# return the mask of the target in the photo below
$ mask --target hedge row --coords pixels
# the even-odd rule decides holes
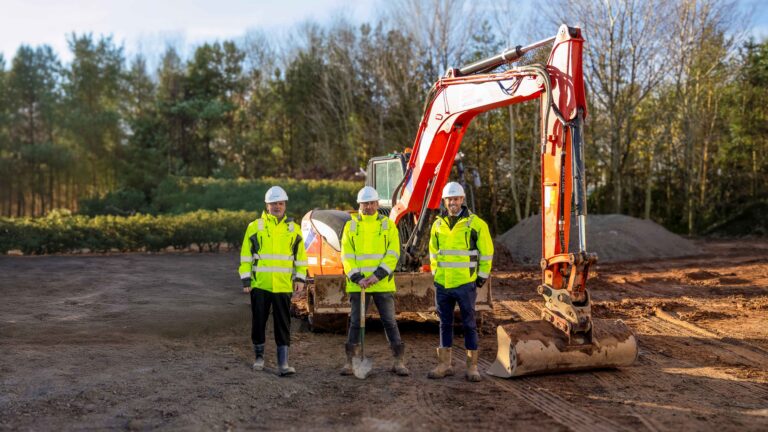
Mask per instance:
[[[42,218],[0,218],[0,253],[5,254],[12,250],[19,250],[26,254],[42,254],[80,251],[86,249],[96,252],[115,251],[158,251],[172,246],[177,249],[185,249],[195,246],[200,250],[218,250],[221,244],[227,244],[231,247],[238,247],[242,240],[247,224],[258,216],[257,212],[237,211],[206,211],[202,210],[179,215],[168,215],[102,216],[90,217],[70,214],[66,211],[55,211]]]
[[[307,180],[266,178],[253,180],[237,179],[222,179],[187,177],[168,177],[153,192],[151,197],[144,197],[143,192],[128,190],[115,191],[103,197],[82,200],[80,204],[80,213],[92,216],[106,214],[127,215],[139,212],[157,214],[180,214],[201,209],[210,210],[236,210],[261,211],[264,207],[264,195],[270,186],[279,185],[285,189],[289,195],[288,214],[299,220],[307,211],[315,208],[334,209],[348,209],[358,207],[355,201],[357,192],[363,185],[363,181],[319,180]]]

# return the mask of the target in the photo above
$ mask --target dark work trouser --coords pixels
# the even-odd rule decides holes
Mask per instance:
[[[380,316],[389,343],[393,346],[401,344],[401,338],[395,316],[395,310],[394,293],[366,293],[365,298],[365,305],[366,313],[372,301],[375,304]],[[350,324],[347,343],[352,344],[356,344],[360,343],[360,293],[349,293],[351,307],[350,320]]]
[[[277,346],[290,345],[290,317],[291,293],[274,293],[253,287],[250,292],[252,316],[252,331],[251,336],[253,345],[264,344],[267,321],[271,309],[273,314],[274,332],[275,341]]]
[[[475,316],[475,308],[477,293],[475,282],[473,282],[454,288],[447,289],[436,283],[436,307],[440,320],[440,348],[451,348],[453,340],[453,332],[454,310],[458,303],[461,316],[463,327],[465,346],[466,350],[477,350],[478,346],[478,339],[477,326]]]

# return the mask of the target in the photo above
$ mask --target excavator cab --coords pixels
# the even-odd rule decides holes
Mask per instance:
[[[402,181],[410,154],[410,150],[402,153],[394,153],[384,156],[374,157],[368,163],[366,173],[366,186],[370,186],[377,190],[380,198],[379,202],[380,208],[388,213],[389,209],[393,207],[394,194],[399,185]]]

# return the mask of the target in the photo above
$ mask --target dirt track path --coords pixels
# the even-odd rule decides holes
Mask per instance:
[[[599,266],[592,284],[596,316],[622,318],[638,333],[641,351],[637,365],[626,369],[503,380],[489,377],[472,386],[459,375],[439,382],[426,379],[437,337],[435,324],[404,323],[402,329],[413,377],[397,379],[386,371],[390,361],[382,331],[375,324],[368,339],[376,373],[366,381],[338,376],[344,337],[336,334],[313,334],[295,319],[291,355],[300,373],[288,380],[274,375],[274,348],[268,344],[267,373],[250,372],[249,315],[246,299],[237,289],[236,256],[229,254],[193,254],[21,257],[0,257],[0,353],[0,429],[218,429],[316,430],[349,429],[380,431],[417,430],[563,430],[584,431],[617,430],[768,430],[768,260],[768,243],[719,242],[702,244],[709,254],[698,258]],[[496,274],[494,321],[536,319],[540,303],[534,294],[538,272],[513,266]],[[492,362],[496,350],[492,334],[482,335],[482,369]],[[457,339],[454,363],[461,369],[461,339]]]

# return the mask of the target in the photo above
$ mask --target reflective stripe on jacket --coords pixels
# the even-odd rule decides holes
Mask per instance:
[[[434,276],[434,281],[446,288],[455,288],[474,281],[479,277],[487,279],[490,275],[494,248],[487,224],[479,217],[473,214],[464,208],[458,219],[451,229],[449,222],[449,217],[445,214],[438,216],[434,222],[431,229],[429,246],[431,270]]]
[[[393,274],[400,256],[400,242],[398,230],[394,223],[385,216],[378,214],[368,216],[357,213],[345,224],[342,235],[341,244],[342,263],[347,277],[346,292],[361,292],[360,286],[351,280],[357,274],[363,277],[367,277],[376,272],[380,279],[377,283],[367,288],[366,292],[376,293],[387,292],[395,292],[396,288]]]
[[[291,293],[293,289],[293,280],[305,281],[307,273],[307,258],[299,228],[293,221],[285,217],[280,220],[264,211],[261,217],[248,225],[241,249],[239,272],[243,285],[277,293]]]

